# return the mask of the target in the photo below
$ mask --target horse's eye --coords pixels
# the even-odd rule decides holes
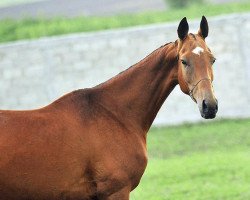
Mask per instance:
[[[181,59],[182,64],[186,66],[188,65],[187,62],[188,61],[182,60]]]

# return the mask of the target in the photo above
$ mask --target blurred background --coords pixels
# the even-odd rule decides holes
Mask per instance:
[[[214,68],[215,79],[214,84],[215,93],[219,101],[219,110],[217,119],[206,123],[201,118],[197,107],[188,96],[182,94],[178,86],[171,94],[161,109],[148,136],[149,165],[140,185],[131,195],[131,199],[150,199],[154,200],[173,199],[193,200],[218,199],[250,199],[250,171],[247,167],[250,163],[250,91],[249,87],[250,79],[250,50],[249,46],[250,36],[250,2],[245,0],[133,0],[27,0],[0,0],[0,101],[1,109],[32,109],[45,106],[66,93],[76,89],[94,86],[108,79],[142,59],[151,52],[163,44],[177,39],[176,31],[180,20],[186,16],[190,25],[191,32],[197,33],[202,14],[206,16],[209,22],[210,30],[207,43],[217,58]]]

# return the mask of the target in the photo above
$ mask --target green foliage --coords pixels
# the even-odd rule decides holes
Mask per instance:
[[[244,120],[226,120],[209,123],[193,124],[179,126],[160,128],[153,128],[150,132],[147,139],[148,143],[149,161],[148,166],[140,184],[131,195],[131,200],[141,199],[154,200],[228,200],[241,200],[250,199],[250,167],[250,153],[249,149],[250,145],[250,119]]]
[[[202,4],[206,2],[203,0],[165,0],[168,5],[170,5],[170,7],[175,8],[182,8],[195,4]]]
[[[0,3],[0,7],[4,7],[12,5],[17,5],[23,3],[27,3],[36,1],[40,1],[38,0],[1,0]]]
[[[43,18],[35,19],[24,19],[17,21],[8,19],[0,21],[0,42],[14,41],[14,40],[38,38],[46,36],[58,35],[71,33],[84,32],[94,31],[139,25],[162,22],[167,22],[175,20],[181,20],[185,15],[189,19],[199,18],[203,15],[210,16],[229,13],[250,11],[250,3],[229,3],[231,4],[201,6],[195,5],[186,8],[180,9],[175,9],[166,11],[145,13],[139,14],[117,16],[103,17],[79,17],[70,19],[68,18],[61,18],[47,19]]]

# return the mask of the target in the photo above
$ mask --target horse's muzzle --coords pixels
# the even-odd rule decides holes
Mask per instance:
[[[201,116],[206,119],[211,119],[215,118],[216,114],[218,110],[218,102],[217,100],[212,102],[212,103],[209,102],[205,100],[203,100],[202,103],[201,110],[200,108]]]

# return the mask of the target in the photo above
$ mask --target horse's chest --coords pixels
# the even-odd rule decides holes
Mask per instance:
[[[134,157],[131,161],[125,168],[125,169],[127,168],[128,169],[127,174],[129,179],[131,183],[131,189],[133,189],[138,185],[145,170],[147,163],[147,158],[146,154],[144,154],[138,155],[138,154],[134,156]],[[122,168],[121,170],[123,170]]]
[[[122,151],[118,150],[114,153],[105,156],[105,158],[96,167],[96,174],[98,174],[97,179],[98,179],[97,186],[98,193],[103,193],[107,194],[114,193],[122,188],[126,187],[130,187],[130,190],[132,190],[138,185],[147,165],[147,157],[145,147],[140,145],[131,146],[127,145],[127,148],[124,147]]]

